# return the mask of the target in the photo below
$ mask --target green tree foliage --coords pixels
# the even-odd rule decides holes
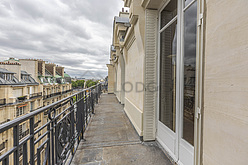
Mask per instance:
[[[72,86],[73,88],[82,87],[83,89],[84,85],[84,82],[86,81],[82,80],[78,80],[76,81],[72,81]]]
[[[86,83],[86,85],[88,88],[97,84],[98,82],[99,81],[87,80]]]
[[[75,88],[82,87],[83,89],[85,81],[86,80],[78,80],[76,81],[72,81],[72,87]],[[99,81],[87,80],[86,83],[86,87],[88,88],[97,84],[98,82]]]

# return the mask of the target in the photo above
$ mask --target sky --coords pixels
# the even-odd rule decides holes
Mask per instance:
[[[109,63],[109,54],[110,46],[112,43],[112,32],[114,15],[116,17],[123,6],[123,0],[36,0],[0,0],[0,61],[6,60],[10,57],[21,59],[41,59],[65,67],[65,72],[69,74],[72,77],[97,78],[107,76],[107,69],[106,64]]]

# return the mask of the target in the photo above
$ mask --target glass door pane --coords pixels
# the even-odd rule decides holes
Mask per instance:
[[[174,18],[177,14],[177,0],[171,0],[167,6],[161,11],[161,29]]]
[[[184,99],[183,120],[183,138],[187,141],[192,145],[194,145],[194,122],[195,100],[195,80],[196,56],[196,37],[197,9],[197,4],[196,2],[193,4],[184,12]]]
[[[176,64],[177,36],[177,23],[176,21],[173,23],[160,34],[160,101],[159,120],[169,128],[173,131],[175,132],[176,120],[176,97],[175,99],[176,93]]]

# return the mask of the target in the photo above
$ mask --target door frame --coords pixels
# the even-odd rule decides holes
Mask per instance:
[[[203,71],[203,18],[204,4],[204,0],[194,0],[190,3],[183,9],[183,0],[178,0],[177,14],[176,18],[177,22],[177,57],[179,57],[176,62],[177,66],[176,75],[176,118],[176,128],[175,132],[171,131],[171,132],[175,133],[175,147],[174,152],[170,149],[171,147],[166,146],[163,142],[159,137],[159,127],[161,127],[161,123],[159,120],[159,110],[160,106],[159,102],[160,94],[160,90],[158,90],[157,98],[156,127],[157,129],[156,134],[156,138],[165,149],[168,153],[178,164],[182,164],[179,158],[180,156],[180,149],[181,151],[183,146],[185,150],[190,150],[193,155],[192,158],[195,165],[200,164],[201,150],[201,125],[202,121],[201,119],[202,99],[202,95]],[[197,1],[197,14],[196,51],[196,69],[195,76],[196,74],[195,91],[195,105],[194,128],[194,146],[191,146],[187,141],[182,138],[183,120],[183,115],[181,112],[183,108],[183,94],[184,90],[183,86],[184,76],[183,46],[183,36],[184,38],[183,29],[184,26],[183,21],[184,11],[196,1]],[[158,11],[157,44],[158,59],[157,64],[157,85],[160,86],[160,39],[161,29],[160,31],[161,23],[161,12],[168,4],[171,0],[166,0],[168,1],[162,3]],[[176,21],[173,18],[166,26],[172,21]],[[174,134],[170,133],[168,135],[172,136]]]

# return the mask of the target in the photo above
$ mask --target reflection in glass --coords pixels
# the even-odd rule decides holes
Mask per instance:
[[[169,22],[170,22],[172,18],[174,18],[177,14],[177,0],[171,0],[167,6],[165,7],[161,13],[161,29]]]
[[[184,7],[185,7],[190,4],[193,0],[185,0],[185,4]]]
[[[197,6],[196,2],[186,10],[184,14],[184,105],[183,132],[183,138],[191,144],[193,145],[194,141],[194,122],[195,100],[195,77],[196,55],[196,32],[197,10]]]
[[[176,111],[175,103],[176,87],[176,58],[177,40],[177,36],[176,29],[177,25],[176,21],[172,24],[161,33],[160,38],[160,105],[159,116],[159,120],[168,127],[175,132],[175,127],[176,123],[175,119]]]

